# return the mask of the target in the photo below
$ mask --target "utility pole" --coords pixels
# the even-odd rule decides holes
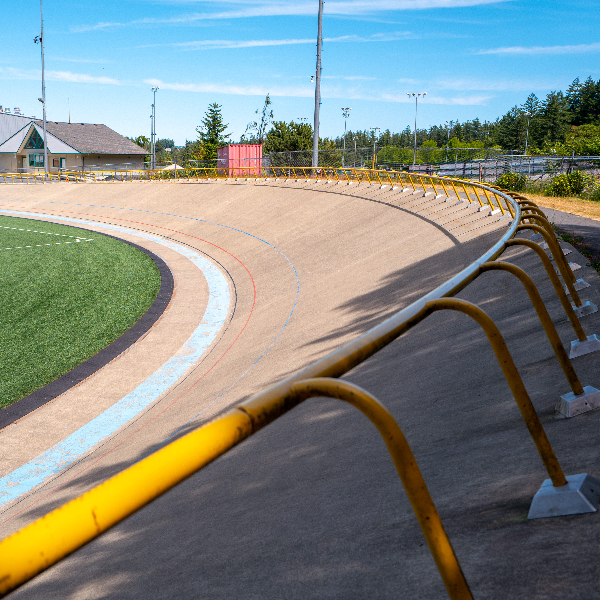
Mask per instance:
[[[529,119],[530,121],[531,113],[527,112],[525,115],[527,119],[526,139],[525,144],[525,155],[527,155],[528,143]]]
[[[44,156],[44,172],[47,177],[48,171],[48,160],[46,128],[46,113],[45,90],[45,80],[44,61],[43,38],[43,0],[40,0],[41,31],[40,35],[33,39],[35,43],[40,43],[41,49],[42,79],[42,98],[39,99],[43,106],[43,134]]]
[[[414,138],[413,161],[413,167],[416,163],[416,158],[417,136],[417,120],[418,96],[424,96],[428,93],[424,92],[422,93],[407,93],[409,100],[411,96],[415,98],[415,123]]]
[[[344,163],[346,146],[347,126],[347,119],[350,115],[351,108],[347,107],[348,108],[342,108],[342,113],[345,120],[345,130],[343,142],[342,166],[343,168],[345,165]]]
[[[156,169],[156,147],[155,149],[156,141],[155,113],[156,93],[159,89],[158,85],[151,88],[153,93],[153,99],[151,121],[152,119],[151,130],[151,169]]]
[[[320,95],[321,63],[322,33],[323,0],[319,0],[318,19],[317,57],[315,80],[315,108],[314,117],[313,140],[312,165],[313,168],[318,167],[318,155],[319,133],[319,113],[321,100]]]
[[[372,167],[373,171],[375,169],[376,155],[376,132],[380,130],[381,129],[377,127],[375,128],[371,128],[372,133],[373,131],[374,143],[373,158],[372,163]]]

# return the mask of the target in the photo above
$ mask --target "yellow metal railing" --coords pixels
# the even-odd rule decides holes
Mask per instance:
[[[585,334],[545,253],[532,242],[512,239],[517,231],[527,228],[544,233],[566,283],[569,278],[564,257],[544,218],[529,204],[521,209],[519,202],[503,192],[477,183],[433,176],[419,176],[420,191],[409,173],[347,169],[313,169],[296,167],[242,168],[232,175],[257,181],[282,177],[298,180],[310,179],[362,184],[367,183],[426,194],[429,185],[437,196],[436,181],[449,199],[448,188],[452,189],[458,199],[472,203],[468,189],[477,197],[479,206],[510,214],[513,218],[502,238],[477,260],[451,279],[372,329],[211,422],[173,442],[86,493],[43,517],[0,542],[0,595],[4,595],[88,542],[205,466],[309,397],[327,396],[351,402],[375,424],[385,441],[451,599],[468,599],[472,596],[409,446],[395,420],[371,395],[355,386],[337,379],[376,353],[434,312],[441,310],[459,311],[473,318],[483,329],[490,343],[553,485],[564,486],[566,479],[501,334],[491,318],[475,305],[452,297],[483,273],[492,270],[509,271],[523,282],[573,391],[580,394],[582,387],[563,347],[534,284],[521,269],[506,263],[493,262],[508,248],[521,245],[534,249],[541,258],[572,324],[581,339]],[[186,173],[176,172],[179,178],[223,178],[231,175],[226,169],[185,169]],[[160,178],[160,170],[145,175]],[[120,172],[121,181],[128,177]],[[533,220],[542,225],[525,223]],[[478,192],[487,198],[485,204]],[[81,178],[86,174],[70,175]]]

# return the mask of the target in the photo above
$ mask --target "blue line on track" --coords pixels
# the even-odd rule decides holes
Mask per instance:
[[[122,426],[133,418],[175,384],[186,371],[197,362],[212,343],[225,322],[229,310],[230,298],[227,280],[216,266],[189,248],[150,234],[112,225],[53,215],[2,210],[0,212],[17,215],[49,218],[86,225],[91,225],[115,231],[128,233],[158,243],[175,251],[187,258],[201,270],[206,279],[209,289],[209,298],[202,321],[178,352],[140,385],[100,415],[48,450],[0,480],[0,504],[4,504],[29,491],[82,456],[103,440],[112,435]]]

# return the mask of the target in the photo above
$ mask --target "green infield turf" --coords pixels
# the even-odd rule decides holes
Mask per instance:
[[[160,289],[160,274],[154,262],[145,254],[125,243],[90,231],[46,222],[0,216],[0,408],[8,405],[52,381],[92,356],[115,340],[137,321],[152,304]]]

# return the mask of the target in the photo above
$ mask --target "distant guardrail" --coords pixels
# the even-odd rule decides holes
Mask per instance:
[[[476,305],[453,297],[484,272],[498,270],[510,273],[524,284],[572,391],[564,402],[580,409],[597,390],[582,386],[533,281],[517,266],[497,260],[507,248],[518,245],[533,249],[542,261],[578,338],[579,348],[600,342],[583,331],[577,311],[585,315],[585,307],[577,293],[576,281],[550,225],[539,208],[524,197],[475,182],[432,176],[376,170],[342,169],[308,169],[292,167],[246,169],[233,173],[220,169],[184,169],[185,173],[169,173],[166,179],[159,170],[149,173],[145,181],[158,182],[197,178],[251,182],[285,180],[302,185],[325,181],[338,184],[375,186],[408,194],[474,204],[488,215],[499,215],[510,219],[500,240],[465,269],[437,288],[367,332],[198,429],[173,442],[77,498],[41,518],[0,542],[0,595],[6,594],[121,521],[310,397],[325,396],[349,402],[363,412],[377,428],[384,439],[450,597],[454,600],[472,599],[471,592],[409,445],[391,414],[368,392],[338,379],[385,347],[433,313],[442,310],[458,311],[474,319],[486,334],[549,477],[533,500],[529,518],[573,513],[573,507],[563,502],[576,481],[589,477],[584,474],[567,479],[552,448],[501,333],[490,317]],[[548,256],[533,241],[513,238],[522,229],[534,229],[545,239],[574,302],[572,306]],[[142,180],[135,171],[121,179],[79,179],[82,173],[40,180],[38,175],[34,183],[69,181],[74,183]],[[590,487],[581,483],[582,494]]]

